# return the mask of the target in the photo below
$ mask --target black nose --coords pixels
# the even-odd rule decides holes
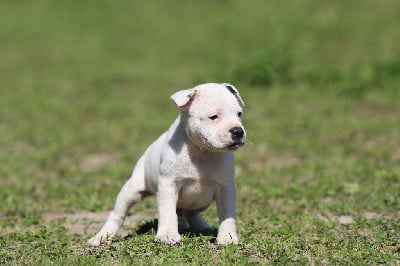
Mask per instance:
[[[232,138],[235,139],[241,139],[244,135],[244,130],[240,127],[235,127],[230,129],[230,133],[232,134]]]

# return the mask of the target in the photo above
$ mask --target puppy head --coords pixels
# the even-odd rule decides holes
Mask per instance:
[[[246,140],[246,133],[241,121],[242,108],[244,107],[244,103],[239,94],[238,90],[232,85],[225,83],[222,84],[210,83],[195,86],[193,89],[182,90],[175,93],[171,97],[183,113],[187,114],[188,120],[186,130],[190,140],[199,148],[214,152],[219,152],[232,151],[236,150],[245,144]]]

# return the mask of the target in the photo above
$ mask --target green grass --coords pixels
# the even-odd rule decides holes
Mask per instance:
[[[54,264],[58,265],[125,264],[208,264],[212,265],[247,264],[400,264],[400,33],[398,29],[400,2],[393,0],[377,1],[325,2],[313,0],[292,2],[272,1],[189,1],[119,1],[2,1],[0,5],[0,264]],[[186,232],[180,245],[170,247],[154,243],[154,229],[126,239],[117,238],[110,247],[87,249],[84,244],[90,235],[84,231],[71,233],[62,219],[45,220],[45,216],[52,213],[100,212],[112,208],[116,195],[144,150],[173,120],[179,111],[168,98],[174,91],[210,81],[233,83],[238,87],[246,103],[244,119],[248,134],[248,144],[237,153],[238,221],[240,244],[236,246],[217,246],[213,235],[192,235]],[[97,168],[86,167],[84,161],[100,154],[106,155],[106,160]],[[132,209],[132,213],[155,209],[154,198]],[[204,215],[212,224],[217,225],[216,209],[213,205]],[[133,233],[150,219],[131,225]]]

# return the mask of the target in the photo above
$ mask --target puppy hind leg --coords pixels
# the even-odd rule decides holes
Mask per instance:
[[[214,228],[208,224],[204,219],[200,213],[200,212],[185,210],[184,213],[184,215],[186,219],[190,226],[191,230],[198,232],[200,232],[206,230],[211,230]]]
[[[125,219],[127,213],[129,209],[135,204],[143,200],[147,196],[151,194],[146,188],[144,172],[144,157],[139,159],[139,160],[130,178],[124,185],[118,195],[115,203],[114,208],[109,215],[105,223],[98,233],[95,236],[88,240],[87,245],[92,246],[98,246],[103,242],[110,243],[112,238],[118,231],[122,225]]]

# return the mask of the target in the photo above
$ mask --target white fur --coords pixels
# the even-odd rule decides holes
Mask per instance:
[[[220,224],[216,241],[220,244],[237,243],[236,223],[234,171],[234,157],[233,152],[245,143],[246,135],[240,119],[240,115],[244,104],[236,88],[229,84],[222,84],[208,83],[174,93],[171,97],[181,110],[181,114],[177,118],[168,131],[161,135],[145,152],[139,160],[133,171],[131,178],[127,181],[118,195],[114,208],[101,230],[87,242],[89,246],[97,246],[104,242],[109,242],[122,225],[129,208],[149,195],[156,195],[158,208],[158,228],[155,240],[163,243],[174,244],[180,241],[177,212],[183,215],[189,224],[192,230],[199,231],[211,228],[201,216],[200,212],[206,209],[212,201],[216,200]],[[232,128],[239,128],[243,130],[239,138],[233,138]]]

